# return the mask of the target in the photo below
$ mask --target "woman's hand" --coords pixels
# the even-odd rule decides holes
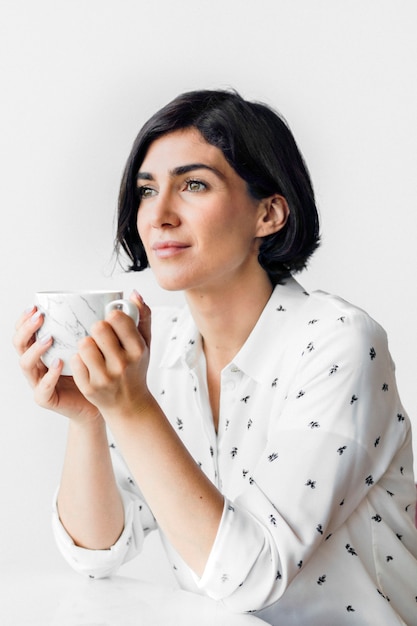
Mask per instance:
[[[42,407],[56,412],[78,421],[102,419],[97,408],[83,396],[70,376],[61,376],[63,364],[59,359],[49,370],[41,361],[41,357],[53,343],[53,338],[47,337],[36,339],[36,332],[42,327],[43,317],[35,306],[21,316],[16,325],[16,330],[13,341],[14,346],[20,356],[20,365],[23,372],[34,391],[35,401]]]
[[[150,332],[151,311],[135,291],[130,298],[139,309],[140,319],[138,328],[129,316],[118,310],[112,311],[104,321],[96,322],[91,330],[90,336],[83,339],[78,346],[79,352],[71,359],[71,366],[76,384],[84,396],[99,409],[105,418],[119,415],[128,416],[138,414],[151,398],[146,382],[146,378],[149,360]]]

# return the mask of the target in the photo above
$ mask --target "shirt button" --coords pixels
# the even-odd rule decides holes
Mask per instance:
[[[233,373],[236,373],[240,371],[238,367],[236,366],[232,366],[230,371]]]

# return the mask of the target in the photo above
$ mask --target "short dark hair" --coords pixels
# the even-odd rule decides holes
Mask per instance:
[[[138,271],[148,268],[148,260],[137,229],[137,213],[139,206],[136,176],[151,143],[161,136],[178,130],[192,127],[197,129],[208,143],[219,148],[228,162],[242,179],[246,181],[249,194],[256,199],[263,199],[277,193],[286,199],[290,211],[286,225],[278,232],[264,237],[260,246],[258,260],[269,276],[272,283],[277,284],[293,273],[302,270],[319,243],[319,223],[313,188],[308,170],[288,125],[280,115],[263,103],[245,101],[236,91],[218,90],[201,90],[188,92],[180,95],[152,116],[141,129],[134,143],[125,168],[120,188],[116,242],[117,254],[123,249],[131,262],[129,270]]]

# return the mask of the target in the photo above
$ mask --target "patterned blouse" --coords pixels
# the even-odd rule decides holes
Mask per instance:
[[[221,394],[218,433],[214,431],[206,384],[204,355],[200,335],[187,309],[163,308],[153,311],[153,331],[149,386],[178,434],[206,474],[225,496],[223,517],[202,578],[197,578],[160,533],[170,562],[181,587],[220,600],[234,612],[252,612],[271,625],[417,625],[417,533],[414,523],[416,493],[413,475],[410,422],[398,397],[394,368],[383,329],[364,312],[341,299],[319,291],[309,294],[292,278],[284,285],[277,286],[247,341],[221,375]],[[90,551],[75,546],[60,524],[56,510],[54,516],[55,537],[62,552],[72,567],[92,577],[107,576],[139,552],[146,534],[158,526],[115,444],[110,442],[115,470],[124,500],[126,520],[123,534],[110,550]]]

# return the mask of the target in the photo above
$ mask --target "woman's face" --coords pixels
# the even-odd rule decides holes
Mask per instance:
[[[246,183],[227,162],[221,150],[208,143],[196,129],[189,128],[162,136],[151,144],[138,172],[137,183],[141,200],[137,218],[138,231],[146,251],[149,262],[160,285],[167,290],[203,290],[230,287],[237,281],[246,281],[264,272],[257,260],[258,245],[262,221],[262,202],[253,199],[248,193]]]

